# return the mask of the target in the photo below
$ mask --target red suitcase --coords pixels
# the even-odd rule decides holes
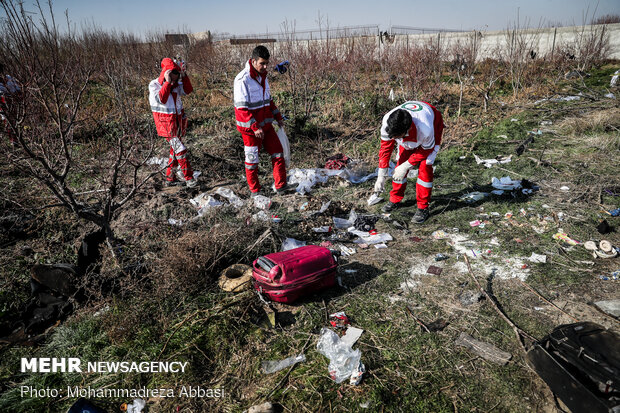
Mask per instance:
[[[330,250],[321,246],[310,245],[282,252],[268,254],[255,260],[253,264],[253,275],[255,288],[262,294],[274,301],[286,303],[291,303],[303,296],[335,285],[337,264]]]

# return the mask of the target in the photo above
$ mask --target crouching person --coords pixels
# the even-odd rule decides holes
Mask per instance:
[[[161,72],[158,78],[151,81],[149,85],[149,101],[153,115],[158,135],[165,138],[170,145],[170,153],[166,175],[167,184],[174,184],[176,180],[175,168],[180,167],[187,187],[192,188],[196,186],[197,182],[193,177],[193,171],[187,156],[187,150],[180,138],[186,134],[187,121],[180,96],[190,94],[193,90],[184,62],[180,68],[171,58],[164,58],[161,62]]]
[[[379,173],[374,189],[375,196],[383,191],[387,177],[389,164],[394,147],[398,142],[398,160],[392,176],[392,189],[390,193],[389,200],[382,208],[382,212],[389,212],[397,208],[404,197],[407,184],[407,174],[413,167],[418,166],[418,176],[416,184],[417,211],[411,220],[415,223],[422,223],[427,220],[430,214],[429,207],[433,184],[433,164],[440,147],[444,124],[440,112],[434,107],[426,102],[408,101],[388,112],[383,118],[381,129],[381,144],[379,154]]]

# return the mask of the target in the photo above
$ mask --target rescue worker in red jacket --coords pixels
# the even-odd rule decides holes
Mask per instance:
[[[407,184],[407,174],[414,166],[419,166],[416,187],[417,210],[411,221],[415,223],[421,223],[427,220],[429,216],[429,202],[431,197],[433,182],[433,165],[440,147],[444,125],[441,113],[434,107],[426,102],[414,101],[408,101],[388,112],[383,118],[381,130],[381,144],[379,154],[379,173],[374,189],[375,196],[383,191],[388,172],[389,163],[394,146],[398,143],[398,158],[397,165],[392,175],[392,188],[389,201],[382,209],[384,213],[396,209],[403,198]]]
[[[282,115],[271,98],[269,84],[267,77],[270,54],[267,48],[261,45],[253,50],[251,59],[246,62],[245,68],[237,75],[234,81],[234,104],[237,129],[241,132],[244,144],[246,177],[252,196],[258,195],[261,188],[258,178],[259,151],[263,147],[271,156],[275,191],[280,194],[286,192],[286,169],[282,146],[272,124],[275,118],[280,128],[284,125]]]
[[[0,128],[3,129],[8,136],[11,143],[16,145],[17,141],[14,132],[5,114],[9,111],[10,107],[14,100],[19,97],[21,90],[19,85],[13,77],[5,73],[5,66],[0,62],[0,118],[4,124]]]
[[[193,89],[190,79],[186,72],[185,62],[180,68],[171,58],[164,58],[161,62],[161,72],[158,78],[151,81],[149,85],[149,101],[153,115],[158,135],[165,138],[170,145],[170,153],[166,175],[167,183],[172,184],[176,181],[175,168],[180,167],[184,177],[187,187],[191,188],[196,186],[197,182],[193,177],[193,171],[187,156],[187,150],[180,138],[186,134],[187,120],[182,103],[181,96],[191,93]]]

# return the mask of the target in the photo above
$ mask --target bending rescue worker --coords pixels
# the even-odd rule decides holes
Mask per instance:
[[[413,223],[421,223],[427,220],[429,216],[429,203],[432,191],[433,181],[433,164],[439,150],[444,126],[441,114],[436,108],[426,102],[416,101],[409,101],[389,111],[383,118],[381,129],[381,144],[379,154],[379,173],[374,189],[374,194],[378,196],[383,191],[388,174],[389,163],[395,144],[398,143],[398,160],[392,176],[392,188],[389,198],[389,202],[383,206],[382,211],[389,212],[398,207],[403,198],[407,184],[407,173],[414,167],[420,165],[416,185],[416,197],[418,209],[412,219]]]

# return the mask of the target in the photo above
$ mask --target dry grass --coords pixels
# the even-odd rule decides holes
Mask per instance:
[[[570,136],[577,136],[591,132],[614,132],[618,133],[620,129],[620,108],[616,107],[608,109],[604,109],[597,111],[588,113],[583,116],[570,117],[563,120],[558,125],[562,132]]]

